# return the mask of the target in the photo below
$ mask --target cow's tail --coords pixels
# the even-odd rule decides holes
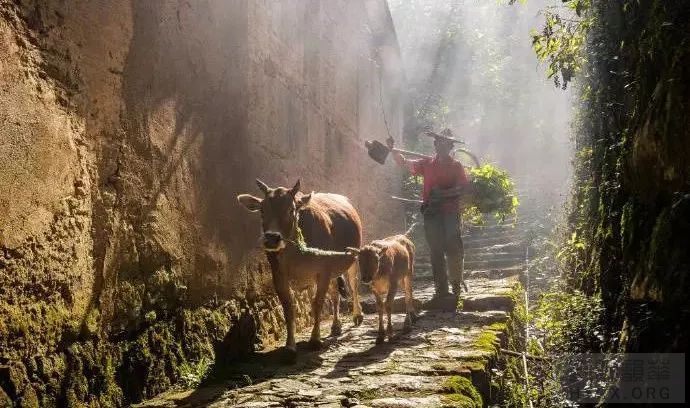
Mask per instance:
[[[337,289],[341,297],[348,299],[350,298],[350,291],[347,284],[346,280],[343,275],[339,275],[336,281],[337,285]]]
[[[419,223],[420,222],[414,222],[408,229],[405,233],[404,235],[408,237],[408,238],[411,237],[413,232],[416,228]]]

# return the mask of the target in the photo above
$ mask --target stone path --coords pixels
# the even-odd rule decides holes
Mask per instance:
[[[423,308],[411,333],[401,334],[404,314],[394,314],[394,335],[392,340],[375,346],[377,319],[371,297],[364,302],[365,320],[359,328],[345,323],[341,337],[325,339],[323,351],[315,352],[306,349],[307,332],[302,333],[297,364],[287,366],[279,363],[279,350],[263,352],[248,362],[236,364],[228,368],[224,382],[194,390],[169,392],[141,405],[148,407],[367,407],[408,407],[477,406],[477,389],[486,403],[490,396],[489,381],[490,361],[496,354],[496,346],[505,333],[505,323],[514,307],[510,292],[518,280],[524,255],[517,238],[517,230],[503,227],[489,227],[474,231],[465,239],[470,292],[463,297],[461,311],[455,311],[452,298],[444,305],[430,305],[428,301],[433,294],[428,267],[422,255],[419,262],[414,295]],[[394,311],[402,312],[402,299],[398,299]],[[323,336],[327,335],[330,322],[326,321],[322,328]],[[474,387],[468,387],[462,378],[468,379]]]

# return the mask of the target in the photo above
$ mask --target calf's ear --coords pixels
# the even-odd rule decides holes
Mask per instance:
[[[248,210],[252,212],[259,211],[261,207],[262,199],[256,197],[248,194],[241,194],[237,196],[238,202],[242,205]]]
[[[300,208],[305,206],[308,204],[312,197],[313,192],[309,194],[304,194],[297,198],[296,199],[296,204],[297,208]]]

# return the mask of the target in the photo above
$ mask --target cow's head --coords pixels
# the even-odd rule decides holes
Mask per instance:
[[[381,259],[384,249],[373,245],[366,245],[360,248],[354,248],[348,247],[347,251],[351,253],[357,254],[360,273],[360,281],[365,284],[370,284],[378,272]]]
[[[298,211],[308,203],[312,195],[299,193],[300,185],[299,179],[291,190],[283,187],[271,188],[257,178],[256,183],[264,195],[264,199],[247,194],[241,194],[237,196],[239,203],[252,212],[260,211],[262,216],[262,245],[265,250],[275,252],[285,248],[287,239],[291,240],[295,239],[298,222]]]

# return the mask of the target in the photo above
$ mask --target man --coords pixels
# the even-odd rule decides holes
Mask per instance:
[[[448,276],[449,274],[454,296],[459,294],[461,289],[468,290],[463,277],[464,251],[461,235],[460,205],[459,198],[463,190],[469,183],[462,164],[451,156],[454,140],[449,129],[445,129],[441,134],[429,133],[433,137],[436,154],[433,158],[413,160],[407,159],[397,152],[391,151],[392,156],[397,164],[408,169],[412,174],[423,177],[422,211],[424,218],[425,235],[430,251],[431,262],[435,285],[436,297],[448,296]],[[389,148],[394,148],[394,139],[390,138],[386,142]],[[447,262],[450,267],[447,274]]]

